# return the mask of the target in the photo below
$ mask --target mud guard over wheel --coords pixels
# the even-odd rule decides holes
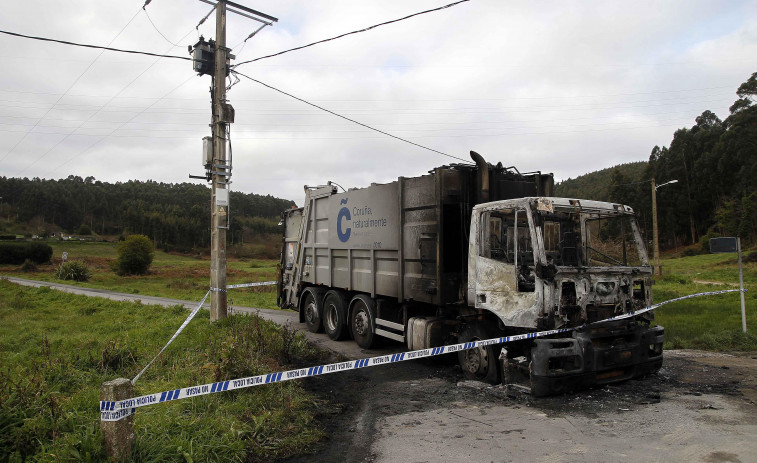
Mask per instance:
[[[301,308],[302,318],[309,331],[316,333],[323,331],[322,315],[323,313],[323,290],[316,288],[308,288],[303,292]]]
[[[458,359],[464,374],[467,379],[482,381],[492,384],[500,384],[502,376],[499,356],[501,349],[501,345],[488,345],[490,346],[479,347],[458,352]],[[465,326],[460,334],[458,342],[462,343],[490,339],[498,336],[488,327],[482,323],[472,322]]]
[[[332,290],[327,292],[324,301],[323,324],[324,330],[330,339],[337,341],[344,339],[348,336],[349,332],[347,324],[347,304],[344,295],[341,291]]]
[[[371,298],[362,294],[354,297],[350,304],[351,308],[350,315],[350,329],[354,339],[361,348],[368,349],[374,346],[376,340],[375,329],[376,310],[375,301]]]

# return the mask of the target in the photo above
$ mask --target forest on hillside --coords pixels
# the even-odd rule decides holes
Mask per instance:
[[[111,183],[98,181],[92,177],[83,178],[72,175],[65,179],[57,180],[0,177],[0,226],[6,229],[0,232],[19,232],[44,236],[57,232],[82,235],[110,235],[143,234],[148,236],[162,249],[188,250],[208,246],[210,241],[210,192],[207,186],[187,183],[175,184],[134,181]],[[295,204],[291,201],[273,197],[232,191],[230,195],[231,219],[228,240],[230,245],[243,242],[252,234],[279,233],[278,220],[281,212]]]
[[[651,238],[652,224],[652,178],[660,188],[656,189],[661,249],[671,248],[700,242],[704,246],[712,236],[740,236],[747,246],[757,241],[757,106],[753,103],[757,95],[757,71],[735,91],[738,98],[729,109],[730,114],[723,120],[707,109],[696,118],[693,127],[677,129],[668,147],[654,146],[648,162],[626,164],[565,181],[556,186],[556,195],[612,201],[632,206],[639,216],[639,221],[647,236]]]

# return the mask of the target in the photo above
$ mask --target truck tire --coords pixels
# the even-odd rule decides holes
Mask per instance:
[[[303,319],[309,331],[316,333],[321,332],[323,329],[322,319],[323,307],[323,292],[313,289],[306,289],[303,294],[303,300],[301,308]]]
[[[500,344],[487,346],[464,350],[458,352],[458,359],[466,379],[482,381],[492,384],[499,384],[501,381],[501,369],[499,359],[501,348]],[[481,323],[474,322],[466,325],[460,335],[458,342],[462,343],[489,339],[497,337],[495,333],[485,325]]]
[[[354,339],[361,348],[370,349],[374,344],[376,338],[375,333],[375,320],[376,316],[375,301],[370,297],[363,295],[357,295],[352,299],[351,304],[350,329]]]
[[[338,341],[347,337],[348,332],[346,316],[346,304],[345,299],[342,293],[338,291],[328,291],[324,300],[323,323],[324,330],[332,340]]]

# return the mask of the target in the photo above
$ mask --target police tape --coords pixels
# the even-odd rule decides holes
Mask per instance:
[[[101,421],[117,421],[133,414],[137,408],[161,403],[268,384],[327,374],[436,356],[497,344],[501,344],[565,333],[595,325],[634,317],[656,309],[664,305],[696,297],[708,296],[743,291],[736,289],[692,294],[658,303],[643,309],[623,314],[574,328],[562,328],[469,342],[361,359],[266,374],[193,386],[116,401],[100,401]]]
[[[278,282],[274,281],[268,281],[264,282],[260,282],[241,284],[231,285],[227,285],[227,289],[246,288],[250,287],[265,286],[275,285]]]
[[[251,287],[276,285],[278,283],[275,281],[267,281],[265,282],[260,282],[241,284],[231,285],[227,285],[225,289],[220,288],[210,287],[210,291],[217,292],[227,292],[228,289],[247,288]]]
[[[211,287],[202,300],[190,313],[180,327],[158,353],[131,381],[133,385],[141,376],[174,340],[184,329],[197,313],[204,303],[211,291],[217,291],[226,292],[226,290]],[[268,281],[266,282],[261,282],[231,285],[227,285],[227,289],[244,288],[258,286],[276,285],[276,281]]]
[[[205,301],[210,293],[208,290],[200,303],[191,311],[189,315],[182,324],[179,328],[159,352],[130,382],[134,385],[141,376],[152,364],[162,353],[176,338],[184,329],[194,317],[202,306],[204,305]]]

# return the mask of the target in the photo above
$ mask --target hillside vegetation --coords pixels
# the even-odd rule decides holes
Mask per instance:
[[[2,202],[0,213],[0,233],[35,234],[44,237],[56,232],[88,236],[94,234],[104,235],[145,234],[161,249],[189,250],[208,246],[210,239],[210,192],[207,186],[186,183],[176,184],[134,181],[111,183],[98,181],[91,177],[84,179],[73,175],[61,180],[30,179],[0,177],[0,195]],[[273,197],[232,191],[230,197],[232,214],[228,238],[229,245],[250,242],[251,236],[268,233],[279,234],[278,217],[282,211],[294,205],[292,201]]]
[[[757,73],[753,73],[736,91],[738,98],[730,108],[730,114],[723,120],[707,109],[696,118],[693,127],[676,129],[669,147],[653,147],[648,162],[625,164],[564,181],[556,186],[556,193],[561,196],[605,200],[631,205],[639,215],[640,224],[646,235],[651,238],[652,221],[651,210],[651,180],[655,179],[657,185],[676,180],[657,191],[658,216],[661,248],[670,248],[699,243],[701,252],[706,250],[709,238],[715,236],[740,236],[746,248],[757,241],[757,136],[757,107],[753,104],[757,93]]]
[[[638,181],[643,178],[647,166],[646,162],[641,161],[623,164],[581,175],[573,179],[569,178],[555,185],[556,196],[561,197],[581,199],[589,199],[603,201],[611,201],[611,196],[612,186],[610,180],[611,176],[615,171],[632,181]]]

